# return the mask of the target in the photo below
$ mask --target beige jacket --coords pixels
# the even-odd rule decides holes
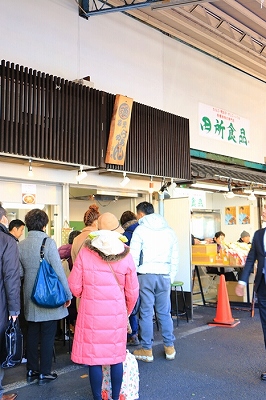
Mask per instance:
[[[94,232],[92,231],[98,230],[98,225],[96,220],[93,224],[84,228],[83,229],[81,233],[74,239],[71,250],[71,255],[73,263],[73,265],[75,261],[78,254],[80,250],[84,245],[84,244],[88,237],[89,233]]]

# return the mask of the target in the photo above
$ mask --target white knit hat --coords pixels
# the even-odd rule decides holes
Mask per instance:
[[[112,255],[122,254],[125,248],[124,243],[127,242],[127,238],[116,231],[104,230],[97,230],[99,231],[90,232],[89,237],[91,240],[91,245],[99,250],[107,256]]]

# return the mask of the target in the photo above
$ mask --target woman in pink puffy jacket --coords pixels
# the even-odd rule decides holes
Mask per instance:
[[[81,298],[77,320],[71,357],[72,361],[79,364],[88,364],[90,380],[94,400],[101,400],[102,372],[102,365],[111,365],[112,399],[118,400],[123,376],[123,362],[126,357],[127,327],[127,320],[138,298],[139,288],[136,270],[129,248],[122,241],[124,237],[119,233],[114,231],[100,230],[90,234],[88,239],[78,255],[68,280],[70,288],[74,296]]]

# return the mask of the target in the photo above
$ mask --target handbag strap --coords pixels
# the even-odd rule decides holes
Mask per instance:
[[[121,286],[118,280],[117,276],[114,271],[110,263],[107,260],[107,263],[112,273],[115,278],[118,285],[120,289],[122,294],[123,294],[123,291]],[[132,333],[132,332],[129,320],[129,314],[128,316],[128,334]],[[123,296],[125,301],[126,301],[124,296]],[[130,327],[130,331],[129,329]]]
[[[107,261],[107,263],[112,273],[115,278],[118,285],[121,291],[122,293],[123,291],[119,282],[117,276],[114,271],[110,263]]]
[[[86,236],[86,238],[82,243],[79,248],[77,253],[77,255],[85,243],[88,238]]]
[[[40,250],[40,258],[43,259],[44,257],[44,253],[45,243],[47,239],[47,238],[46,236],[43,240]]]

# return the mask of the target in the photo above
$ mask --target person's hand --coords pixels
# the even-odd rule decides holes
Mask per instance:
[[[207,238],[203,239],[205,240],[207,244],[211,244],[214,243],[212,238]]]
[[[194,243],[196,244],[200,244],[201,242],[199,239],[195,238],[194,239]]]
[[[64,305],[65,308],[66,306],[66,308],[70,306],[71,302],[71,300],[67,300]]]
[[[235,289],[235,292],[237,296],[244,296],[245,288],[246,286],[242,284],[238,283]]]

